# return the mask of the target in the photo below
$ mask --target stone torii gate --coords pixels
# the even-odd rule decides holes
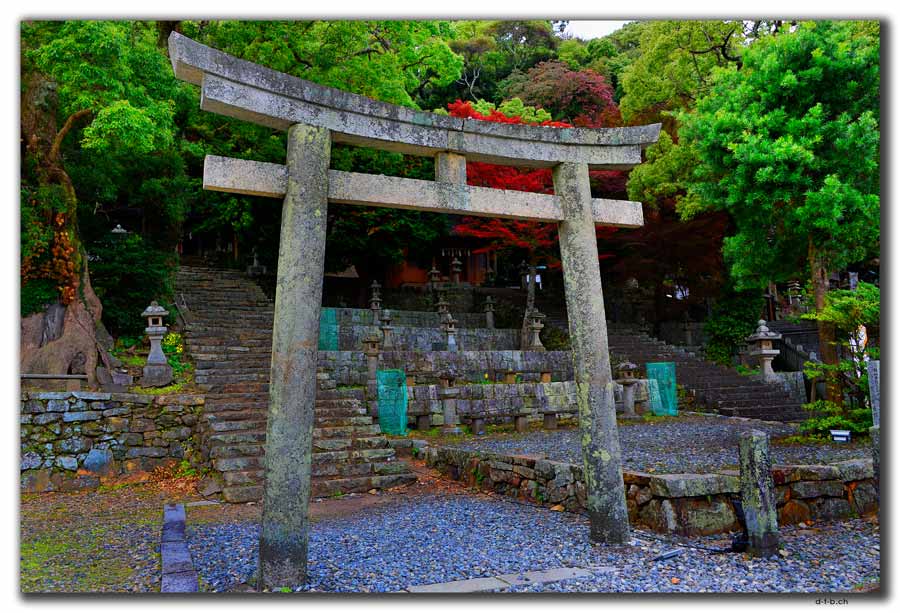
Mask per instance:
[[[312,436],[316,387],[317,353],[328,203],[350,204],[558,223],[578,401],[590,539],[595,542],[622,543],[628,539],[628,520],[617,431],[595,224],[634,228],[643,224],[641,203],[591,198],[588,169],[627,169],[640,164],[642,148],[657,141],[660,125],[605,129],[557,128],[491,123],[420,112],[319,85],[239,59],[172,32],[168,43],[175,77],[201,86],[201,109],[287,131],[286,165],[206,156],[203,185],[207,189],[283,199],[266,440],[265,487],[259,557],[260,588],[298,585],[306,581]],[[336,142],[435,158],[435,182],[329,170],[331,143]],[[466,186],[466,160],[524,167],[552,167],[555,196]]]

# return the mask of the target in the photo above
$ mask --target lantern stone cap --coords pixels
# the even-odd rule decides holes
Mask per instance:
[[[635,370],[638,368],[636,364],[626,360],[626,361],[619,363],[616,367],[616,371],[631,370]]]
[[[156,301],[152,301],[150,305],[145,310],[141,315],[143,317],[160,317],[165,316],[169,314],[169,312],[159,305]]]
[[[753,335],[749,336],[746,340],[750,342],[766,340],[777,340],[782,338],[781,334],[770,330],[766,325],[766,320],[759,320],[757,329]]]

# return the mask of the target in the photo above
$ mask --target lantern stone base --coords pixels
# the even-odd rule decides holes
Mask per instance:
[[[143,375],[140,381],[141,387],[162,387],[168,385],[174,380],[172,368],[169,364],[148,364],[143,369]]]

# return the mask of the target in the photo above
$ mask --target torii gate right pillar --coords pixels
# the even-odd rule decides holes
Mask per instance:
[[[625,543],[630,537],[614,401],[615,384],[612,380],[594,218],[591,206],[591,197],[587,164],[561,163],[553,171],[554,191],[559,200],[564,219],[558,226],[576,386],[583,459],[584,482],[586,490],[586,507],[590,520],[590,538],[593,543]]]

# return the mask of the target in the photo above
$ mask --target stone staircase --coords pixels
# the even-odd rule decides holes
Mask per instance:
[[[699,348],[673,346],[653,337],[636,327],[624,324],[608,323],[608,341],[612,360],[627,359],[641,366],[649,362],[675,362],[677,382],[693,394],[696,402],[723,415],[782,421],[805,419],[801,405],[779,386],[764,383],[739,374],[734,370],[720,366],[699,357]]]
[[[614,369],[618,360],[628,359],[641,367],[648,362],[676,362],[676,380],[693,395],[696,404],[724,415],[786,421],[805,419],[806,415],[798,402],[779,386],[764,383],[739,374],[734,370],[702,359],[702,346],[672,346],[650,335],[645,329],[635,324],[608,323],[608,342]],[[546,316],[544,324],[568,331],[566,305],[558,296],[537,293],[535,305]],[[505,300],[513,304],[525,304],[525,291],[520,289],[505,288],[486,290],[495,295],[495,299]]]
[[[258,500],[263,496],[264,454],[273,315],[273,306],[259,287],[239,271],[182,266],[176,276],[176,300],[184,322],[186,347],[196,365],[195,378],[197,385],[207,392],[201,432],[201,452],[223,480],[222,496],[231,503]],[[312,495],[316,497],[390,487],[415,481],[415,476],[404,463],[396,460],[394,451],[364,408],[363,389],[337,389],[324,373],[318,373],[319,385],[316,399],[312,462]]]

